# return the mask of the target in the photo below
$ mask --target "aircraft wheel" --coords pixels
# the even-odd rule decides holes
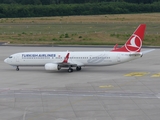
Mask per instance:
[[[80,65],[79,67],[78,65],[76,68],[77,71],[80,71],[81,69]]]
[[[61,68],[62,67],[58,65],[57,69],[60,70]]]
[[[70,68],[68,70],[69,73],[73,72],[73,70],[74,69]]]
[[[17,66],[16,70],[19,71],[19,67]]]

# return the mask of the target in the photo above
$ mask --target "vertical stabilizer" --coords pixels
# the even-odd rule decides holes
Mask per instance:
[[[113,49],[112,51],[123,52],[140,52],[141,51],[142,43],[144,37],[146,26],[146,24],[140,24],[138,27],[127,41],[124,46],[120,47],[122,48]]]

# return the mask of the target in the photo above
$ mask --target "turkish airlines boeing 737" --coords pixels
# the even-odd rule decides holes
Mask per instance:
[[[141,51],[142,43],[142,39],[143,41],[146,25],[144,24],[142,24],[138,26],[138,27],[125,44],[125,45],[120,48],[117,48],[117,45],[115,45],[114,49],[110,51],[106,51],[82,52],[83,51],[76,52],[72,52],[68,51],[64,52],[27,52],[17,53],[12,55],[4,60],[4,62],[10,65],[15,66],[16,66],[16,70],[19,71],[19,66],[44,66],[46,70],[59,70],[64,67],[67,67],[69,73],[73,72],[73,69],[71,68],[75,67],[77,71],[80,71],[82,66],[105,66],[118,64],[126,62],[142,57],[143,53],[139,51]]]

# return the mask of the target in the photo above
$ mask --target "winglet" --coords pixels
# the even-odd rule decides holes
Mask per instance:
[[[123,52],[140,52],[141,51],[142,43],[143,40],[146,27],[146,24],[140,24],[138,27],[127,41],[123,47],[122,45],[122,47],[117,49],[113,49],[112,51]]]
[[[113,49],[114,50],[118,49],[118,44],[116,44]]]
[[[69,52],[64,59],[63,62],[64,63],[68,63],[69,56]]]

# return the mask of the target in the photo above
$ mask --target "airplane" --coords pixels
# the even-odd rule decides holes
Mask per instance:
[[[75,67],[77,71],[80,71],[83,66],[105,66],[114,65],[127,62],[141,57],[143,56],[143,52],[142,52],[141,53],[142,42],[144,37],[146,26],[146,24],[140,24],[131,36],[123,46],[119,48],[117,44],[114,47],[111,51],[78,51],[74,52],[70,51],[60,52],[22,52],[13,54],[4,60],[4,62],[12,66],[16,66],[16,70],[19,71],[19,66],[44,66],[45,70],[53,70],[58,71],[62,69],[60,68],[67,68],[67,69],[69,73],[73,72],[73,67]],[[144,52],[145,53],[152,51],[153,50],[149,50],[149,51]]]

